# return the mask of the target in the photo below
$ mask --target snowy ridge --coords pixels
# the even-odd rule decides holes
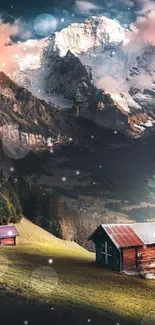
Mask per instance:
[[[57,32],[53,35],[51,43],[49,47],[49,52],[58,52],[60,56],[65,56],[69,49],[72,53],[77,54],[86,53],[94,49],[101,53],[104,47],[108,45],[115,46],[121,43],[125,38],[127,31],[123,28],[116,22],[109,19],[105,17],[97,17],[93,16],[88,19],[83,23],[79,24],[80,23],[74,23],[70,25],[66,28],[59,32]]]

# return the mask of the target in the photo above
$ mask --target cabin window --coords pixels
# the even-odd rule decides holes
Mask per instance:
[[[108,255],[112,255],[112,246],[109,246],[108,244]]]
[[[108,245],[106,247],[106,251],[105,248],[105,244],[104,242],[101,246],[101,254],[105,254],[105,253],[109,255],[110,256],[112,256],[112,246]]]
[[[104,242],[101,246],[101,254],[104,253],[105,253],[105,246]]]

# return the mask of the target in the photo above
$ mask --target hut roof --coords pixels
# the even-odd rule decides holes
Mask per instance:
[[[101,224],[100,227],[102,227],[111,239],[118,249],[119,248],[135,246],[140,246],[152,244],[155,244],[155,222],[145,222],[147,223],[143,223],[123,224]],[[98,227],[93,234],[89,236],[90,240],[94,234],[98,231]]]
[[[15,237],[19,235],[19,234],[16,228],[14,227],[16,226],[0,226],[0,238],[6,238]]]

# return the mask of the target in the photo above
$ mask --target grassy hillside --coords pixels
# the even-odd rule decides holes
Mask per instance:
[[[124,319],[121,324],[128,324],[127,320],[129,321],[133,320],[137,324],[155,309],[155,281],[145,280],[123,275],[97,267],[94,262],[95,256],[78,245],[73,242],[66,242],[56,238],[52,235],[25,219],[24,219],[16,226],[21,236],[18,238],[16,247],[0,247],[1,252],[0,259],[0,268],[1,274],[0,281],[1,291],[0,295],[1,299],[4,294],[9,295],[24,297],[32,301],[34,300],[43,305],[49,305],[64,306],[70,310],[80,307],[101,315],[103,320],[109,315],[117,320]]]
[[[65,249],[69,247],[71,249],[76,249],[77,253],[81,252],[91,256],[93,255],[74,242],[70,242],[64,241],[52,235],[52,234],[36,225],[35,226],[32,222],[25,218],[23,218],[20,223],[15,225],[20,235],[17,239],[17,247],[21,244],[29,245],[32,244],[36,244],[47,247],[50,245],[51,249],[54,248],[54,250],[57,249],[61,252],[62,249]]]

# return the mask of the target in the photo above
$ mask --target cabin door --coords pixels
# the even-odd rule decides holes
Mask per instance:
[[[136,249],[134,248],[126,248],[124,249],[123,250],[123,269],[132,269],[136,267],[136,257],[137,259]]]

